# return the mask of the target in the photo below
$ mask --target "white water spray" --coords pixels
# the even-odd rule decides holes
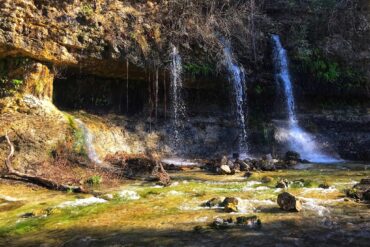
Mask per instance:
[[[282,83],[285,98],[285,102],[288,114],[288,128],[280,128],[275,136],[276,139],[281,142],[287,142],[290,149],[301,154],[301,157],[312,162],[325,163],[332,163],[340,161],[340,160],[323,153],[315,141],[313,136],[303,130],[298,123],[295,112],[295,102],[292,85],[290,77],[289,65],[287,53],[281,43],[279,35],[272,35],[272,39],[274,46],[274,51],[275,77],[277,84]]]
[[[174,143],[176,147],[180,144],[180,133],[184,126],[184,122],[186,115],[186,109],[184,101],[182,95],[182,77],[181,79],[182,71],[182,60],[177,48],[174,45],[171,55],[172,62],[171,63],[171,86],[172,108],[172,112],[174,120],[173,122],[174,132]]]
[[[82,130],[83,131],[85,144],[88,157],[91,161],[97,164],[101,164],[103,163],[99,158],[98,154],[97,154],[95,149],[93,145],[93,136],[90,131],[87,127],[81,120],[77,119],[75,119],[79,126]]]
[[[232,51],[229,42],[222,42],[224,46],[223,50],[225,59],[224,62],[226,66],[227,70],[229,74],[229,79],[233,86],[233,91],[235,102],[237,121],[239,129],[239,151],[242,155],[248,153],[247,137],[246,122],[246,113],[244,107],[246,104],[246,87],[245,72],[243,68],[235,63],[232,55]]]

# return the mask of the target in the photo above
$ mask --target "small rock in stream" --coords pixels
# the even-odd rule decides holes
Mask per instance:
[[[222,218],[216,218],[210,225],[211,228],[220,229],[224,229],[233,227],[238,226],[242,226],[250,228],[260,228],[261,226],[261,221],[257,216],[253,215],[254,216],[248,216],[232,217],[224,219]]]
[[[222,203],[225,198],[219,197],[215,197],[217,198],[213,198],[208,201],[205,204],[204,202],[204,206],[209,207],[214,207],[218,206]]]
[[[221,167],[220,165],[219,172],[221,175],[228,175],[232,173],[232,172],[229,166],[227,165],[222,165]]]
[[[262,176],[261,182],[266,184],[272,182],[273,180],[273,178],[268,176],[264,176],[263,178]]]
[[[368,178],[360,180],[360,183],[354,185],[353,188],[350,189],[346,191],[346,195],[351,198],[353,198],[359,200],[363,200],[370,201],[370,179]]]
[[[326,182],[325,182],[321,184],[317,187],[324,189],[329,189],[330,187],[330,185]]]
[[[287,179],[282,179],[276,184],[276,188],[280,188],[284,189],[288,188],[289,182]]]
[[[252,176],[253,174],[253,173],[248,171],[244,174],[245,175],[243,176],[248,178]]]
[[[287,192],[282,192],[284,193],[279,194],[277,200],[277,202],[281,209],[285,211],[293,211],[298,212],[302,210],[302,204],[300,200],[298,199],[293,195]]]
[[[224,201],[219,205],[222,207],[224,207],[224,211],[229,213],[234,212],[238,212],[238,208],[239,200],[237,198],[233,197],[228,197],[224,199]]]

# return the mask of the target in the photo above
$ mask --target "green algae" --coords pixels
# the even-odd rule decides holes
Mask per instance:
[[[102,234],[119,229],[149,229],[163,229],[192,230],[195,226],[210,223],[214,217],[230,215],[217,208],[208,208],[200,206],[205,202],[214,197],[237,197],[252,205],[243,215],[252,213],[257,215],[263,223],[272,229],[278,228],[281,221],[292,221],[301,227],[316,226],[315,218],[320,217],[314,209],[306,209],[300,214],[287,213],[280,211],[276,203],[277,195],[284,190],[275,188],[276,182],[283,178],[292,181],[304,181],[302,186],[290,186],[287,191],[299,197],[311,199],[316,203],[330,210],[330,214],[337,218],[344,218],[346,214],[356,215],[356,213],[365,219],[370,219],[366,206],[350,201],[341,200],[345,196],[344,190],[352,187],[354,182],[370,175],[370,171],[359,170],[316,169],[312,170],[294,170],[267,172],[256,172],[249,178],[245,178],[240,174],[229,176],[221,176],[208,174],[197,170],[180,172],[171,174],[174,184],[168,187],[163,187],[150,183],[134,181],[116,188],[105,189],[102,193],[112,195],[106,203],[77,207],[57,208],[62,202],[85,198],[74,194],[55,192],[39,189],[30,190],[26,186],[18,185],[16,191],[10,190],[10,186],[0,184],[0,193],[17,198],[22,198],[23,206],[0,213],[0,235],[2,239],[15,241],[20,244],[26,241],[52,241],[53,245],[72,238],[73,229],[79,229],[83,227],[90,229],[101,229],[96,234]],[[49,208],[59,209],[52,213],[29,218],[22,218],[21,215],[30,212],[44,211]],[[119,197],[121,190],[132,191],[138,194],[140,198],[135,200]],[[49,233],[54,231],[63,233],[60,240],[46,240]],[[318,188],[319,184],[325,182],[333,186],[335,190],[326,190]],[[263,176],[269,176],[273,178],[272,183],[263,184],[259,182]]]

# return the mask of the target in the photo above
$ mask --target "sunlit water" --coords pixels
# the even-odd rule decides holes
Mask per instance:
[[[239,129],[239,148],[238,152],[245,154],[248,153],[247,137],[246,118],[246,108],[247,104],[246,95],[246,77],[244,69],[235,62],[232,53],[230,42],[226,41],[222,42],[224,46],[223,50],[224,56],[224,62],[226,66],[229,75],[229,79],[232,84],[235,106],[235,110],[237,118],[237,121]]]
[[[182,60],[178,50],[174,45],[173,47],[171,57],[171,101],[172,107],[171,107],[173,118],[174,144],[175,148],[181,148],[181,137],[184,126],[184,122],[186,118],[186,108],[185,103],[183,98],[182,71],[183,70],[182,65]]]
[[[342,165],[322,166],[313,165],[309,170],[296,170],[254,173],[250,178],[245,178],[242,173],[231,176],[212,175],[199,169],[172,173],[173,183],[170,187],[159,186],[151,182],[131,181],[113,188],[96,187],[96,195],[82,195],[50,191],[21,184],[12,184],[0,183],[0,246],[94,246],[114,246],[121,244],[132,246],[213,246],[217,245],[228,246],[303,246],[308,244],[314,246],[324,242],[329,246],[367,246],[370,236],[370,212],[367,204],[344,200],[344,189],[352,187],[354,182],[370,176],[370,171],[364,169],[363,165],[356,165],[355,170],[351,170],[352,164],[340,164]],[[193,231],[194,226],[207,226],[217,217],[224,217],[256,215],[262,220],[262,228],[257,230],[242,228],[233,228],[225,230],[214,230],[210,228],[200,233]],[[276,202],[277,196],[284,190],[275,188],[276,181],[284,177],[291,181],[304,179],[311,182],[310,187],[304,187],[298,182],[286,189],[303,201],[303,210],[297,214],[281,211]],[[237,197],[240,203],[238,213],[224,213],[221,207],[206,208],[201,204],[214,197]],[[319,184],[324,182],[330,183],[330,189],[326,190],[318,188]],[[264,176],[269,176],[274,180],[266,184],[261,181]],[[27,218],[21,216],[32,212],[35,216]]]
[[[93,136],[92,134],[86,125],[79,119],[75,119],[79,126],[79,128],[81,128],[83,132],[84,142],[85,142],[85,146],[87,153],[89,159],[96,164],[101,164],[103,163],[99,157],[99,156],[97,153],[93,144]]]
[[[285,98],[285,103],[288,115],[288,124],[287,128],[280,128],[275,136],[278,141],[288,143],[290,150],[300,153],[302,158],[312,162],[325,163],[331,163],[338,162],[341,160],[324,153],[312,135],[303,130],[299,125],[295,111],[295,102],[292,84],[290,76],[289,65],[287,53],[281,43],[279,35],[272,35],[272,39],[274,46],[274,59],[276,78],[276,83],[282,84]]]

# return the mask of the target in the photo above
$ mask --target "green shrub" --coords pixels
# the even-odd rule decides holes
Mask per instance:
[[[84,16],[88,17],[92,15],[94,12],[94,11],[91,5],[87,4],[86,4],[84,5],[83,5],[80,11],[80,13]]]
[[[213,73],[215,69],[213,68],[215,67],[210,64],[206,64],[190,63],[185,63],[184,66],[185,72],[190,74],[194,76],[197,75],[201,75],[205,76],[209,75]]]
[[[97,185],[101,184],[103,180],[101,176],[97,175],[93,175],[95,176],[90,177],[86,182],[91,185]]]
[[[74,117],[68,114],[65,114],[66,117],[72,133],[73,141],[73,151],[78,154],[82,156],[87,156],[86,146],[85,139],[85,134],[83,130],[79,127],[74,118]]]

